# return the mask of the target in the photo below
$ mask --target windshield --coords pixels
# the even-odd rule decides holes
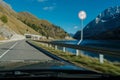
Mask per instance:
[[[88,73],[86,74],[91,74],[95,73],[102,74],[115,75],[120,76],[120,19],[120,0],[110,0],[112,1],[106,0],[0,0],[0,71],[13,70],[55,70],[57,73],[57,70],[65,70],[82,71]]]

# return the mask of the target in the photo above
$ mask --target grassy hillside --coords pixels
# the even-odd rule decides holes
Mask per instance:
[[[17,17],[17,13],[10,7],[12,6],[10,6],[6,3],[4,1],[0,1],[0,19],[2,16],[6,16],[8,21],[7,22],[7,23],[2,22],[0,23],[0,27],[3,27],[5,24],[7,26],[16,33],[18,34],[22,34],[22,35],[27,32],[27,33],[40,34],[28,26],[26,25],[16,18]],[[0,21],[2,21],[1,18]]]
[[[24,23],[31,27],[32,28],[36,31],[40,33],[42,35],[47,37],[48,38],[49,37],[57,39],[63,39],[68,36],[70,36],[66,33],[68,32],[66,32],[58,26],[55,25],[50,23],[51,22],[49,22],[45,20],[41,20],[31,14],[27,12],[19,12],[21,13],[17,13],[19,14],[17,15],[19,20],[20,20]]]
[[[41,20],[36,17],[33,15],[27,12],[22,12],[18,13],[13,10],[11,6],[3,1],[0,1],[0,21],[3,23],[0,23],[0,27],[2,27],[7,26],[9,29],[18,34],[20,34],[24,35],[25,33],[29,33],[42,35],[48,37],[46,38],[59,39],[65,39],[67,37],[68,39],[69,35],[69,34],[62,29],[60,27],[53,24],[52,24],[46,20]],[[5,18],[7,19],[4,19]]]

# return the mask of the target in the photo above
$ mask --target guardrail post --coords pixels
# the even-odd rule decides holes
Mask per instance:
[[[66,51],[64,46],[63,48],[63,52],[65,52]]]
[[[104,55],[103,54],[99,54],[99,59],[100,63],[104,63]]]
[[[49,43],[49,47],[52,47],[51,43],[50,45]]]
[[[79,54],[79,50],[77,48],[76,50],[76,56],[80,55]]]
[[[49,44],[46,44],[47,47],[49,47]]]
[[[55,50],[57,50],[57,45],[55,45]]]

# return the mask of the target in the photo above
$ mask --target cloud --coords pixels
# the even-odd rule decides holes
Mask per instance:
[[[47,6],[42,8],[44,9],[42,10],[52,10],[56,7],[54,6]]]
[[[45,2],[49,0],[47,0],[38,0],[38,2]]]
[[[77,29],[78,27],[79,26],[74,26],[74,29]]]
[[[56,5],[56,3],[55,2],[51,3],[51,1],[48,7],[48,5],[43,7],[42,9],[46,11],[51,11],[55,9]],[[36,0],[41,3],[50,1],[48,0]]]

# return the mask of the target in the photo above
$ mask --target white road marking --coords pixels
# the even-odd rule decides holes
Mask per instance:
[[[17,42],[14,44],[6,51],[1,55],[0,54],[0,59],[6,54],[13,48],[16,46],[18,42]]]

